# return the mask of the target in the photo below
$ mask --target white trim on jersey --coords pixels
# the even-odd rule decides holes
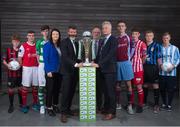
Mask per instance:
[[[24,55],[25,50],[23,45],[21,45],[19,49],[18,56],[19,57],[23,57]]]

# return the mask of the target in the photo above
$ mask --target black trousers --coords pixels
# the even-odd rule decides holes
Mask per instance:
[[[61,104],[61,113],[64,114],[68,114],[68,113],[71,109],[70,110],[72,103],[73,97],[75,93],[77,83],[78,79],[78,74],[77,72],[72,74],[67,74],[63,75],[62,85],[62,89]]]
[[[171,106],[173,99],[174,94],[177,83],[176,81],[177,81],[175,76],[160,76],[159,80],[160,90],[161,95],[163,103],[163,104],[168,105],[170,105]]]
[[[46,74],[46,91],[47,89],[46,98],[46,105],[47,107],[51,107],[53,105],[58,105],[59,101],[59,93],[61,85],[62,75],[61,75],[58,73],[52,73],[53,77],[48,77]]]
[[[101,110],[102,109],[103,99],[103,94],[102,83],[103,85],[102,75],[98,67],[96,70],[96,105],[98,110]]]
[[[115,90],[116,86],[115,88],[116,84],[116,74],[114,73],[101,73],[102,75],[103,80],[102,78],[103,81],[104,79],[104,83],[102,84],[104,96],[104,108],[108,113],[112,114],[116,114],[116,97]]]

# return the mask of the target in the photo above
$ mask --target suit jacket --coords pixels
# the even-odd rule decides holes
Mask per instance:
[[[98,50],[96,56],[96,58],[94,60],[95,63],[98,63],[101,49],[103,43],[103,39],[100,39],[98,43],[98,48],[97,46]]]
[[[116,71],[116,55],[117,49],[116,51],[117,47],[117,39],[113,36],[111,35],[107,41],[105,45],[103,45],[99,54],[99,58],[98,63],[100,67],[101,72],[106,73],[115,73]]]
[[[77,70],[74,66],[77,62],[78,64],[77,54],[78,56],[78,42],[75,42],[76,52],[76,54],[75,54],[72,42],[71,41],[69,38],[67,38],[63,40],[62,41],[60,45],[60,47],[62,54],[61,68],[60,70],[61,74],[72,74]]]

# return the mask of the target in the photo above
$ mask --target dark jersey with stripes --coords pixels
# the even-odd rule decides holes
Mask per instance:
[[[148,64],[157,65],[157,61],[161,56],[161,51],[160,44],[156,42],[152,42],[151,44],[147,46],[147,56],[145,64]]]
[[[7,47],[6,52],[3,57],[3,61],[4,59],[8,64],[11,60],[12,61],[13,58],[18,58],[18,51],[17,51],[12,48],[8,48]],[[22,69],[16,70],[18,71],[13,71],[8,69],[8,77],[11,78],[20,78],[22,74]]]

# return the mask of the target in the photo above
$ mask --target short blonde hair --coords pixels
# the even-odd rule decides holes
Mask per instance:
[[[112,30],[112,25],[110,21],[105,21],[102,23],[102,27],[105,25],[109,25]]]

